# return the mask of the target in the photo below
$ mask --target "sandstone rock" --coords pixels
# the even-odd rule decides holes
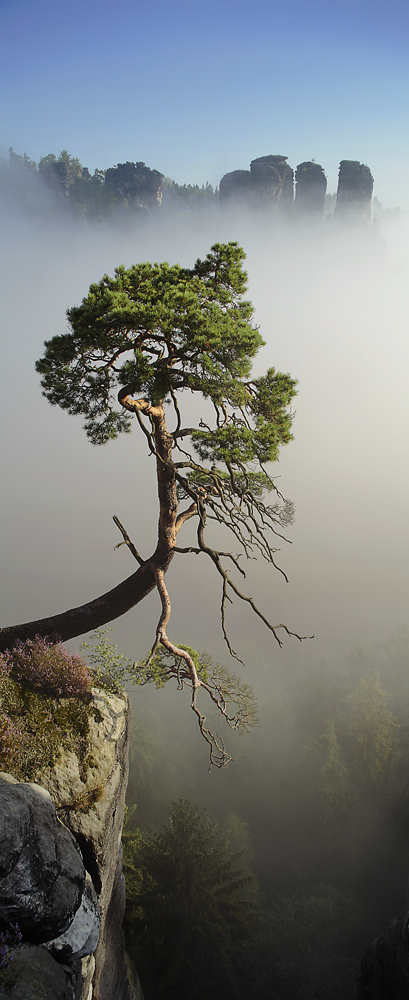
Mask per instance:
[[[220,195],[221,202],[244,203],[251,201],[252,191],[252,178],[249,170],[235,170],[224,175],[221,179],[219,187]]]
[[[162,196],[162,186],[163,174],[146,166],[143,162],[132,163],[128,161],[107,170],[105,176],[105,187],[113,197],[121,201],[126,201],[130,207],[148,211],[161,204]]]
[[[405,910],[391,921],[387,930],[371,943],[361,963],[356,982],[355,991],[355,1000],[407,1000],[409,993],[409,910]]]
[[[358,161],[342,160],[340,164],[335,217],[339,220],[345,220],[349,222],[370,221],[370,215],[373,187],[373,177],[369,168]]]
[[[297,214],[309,217],[323,218],[325,197],[327,185],[327,181],[322,166],[312,161],[305,161],[297,166],[295,177],[296,181],[295,208]]]
[[[93,689],[94,703],[100,714],[99,721],[90,720],[90,736],[94,763],[90,768],[86,777],[81,773],[79,761],[73,753],[63,753],[52,769],[44,768],[36,774],[36,780],[48,789],[62,821],[72,832],[80,847],[86,868],[92,879],[98,898],[101,914],[101,925],[99,941],[95,953],[95,969],[93,977],[92,996],[101,1000],[134,1000],[135,994],[127,978],[122,926],[125,904],[125,885],[122,870],[121,839],[128,774],[129,724],[129,708],[127,696],[108,694],[98,689]],[[89,1000],[83,992],[75,1000]]]
[[[70,925],[64,933],[52,940],[43,944],[56,960],[62,962],[71,962],[92,954],[96,949],[98,943],[100,928],[100,910],[97,897],[90,876],[87,877],[80,905]]]
[[[12,960],[4,976],[4,992],[9,1000],[44,1000],[48,998],[52,1000],[74,1000],[75,994],[75,978],[71,973],[56,962],[44,948],[25,944],[14,949]]]
[[[94,955],[89,955],[71,964],[76,977],[76,987],[74,1000],[92,1000],[93,995],[92,984],[95,971],[95,960]]]
[[[268,207],[281,210],[291,209],[293,202],[293,170],[287,163],[287,157],[280,155],[267,155],[251,161],[250,170],[237,170],[224,175],[220,182],[220,198],[222,202],[233,204],[247,204],[254,207]]]
[[[33,783],[18,783],[3,775],[0,779],[0,920],[4,928],[10,923],[18,923],[25,940],[37,944],[61,934],[69,925],[80,904],[85,881],[85,872],[80,851],[74,838],[66,828],[58,821],[52,801],[46,790]]]
[[[252,179],[253,189],[259,202],[266,202],[282,210],[292,208],[293,200],[293,190],[294,172],[287,162],[287,157],[280,155],[266,155],[251,161],[250,168]]]

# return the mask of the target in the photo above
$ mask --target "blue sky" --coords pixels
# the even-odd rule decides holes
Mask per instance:
[[[0,0],[0,116],[2,121],[1,154],[10,146],[34,158],[66,148],[92,170],[126,160],[142,160],[179,182],[216,183],[227,170],[248,167],[250,160],[265,153],[283,153],[292,165],[314,157],[326,169],[329,190],[335,190],[339,159],[357,159],[370,165],[375,178],[375,191],[384,205],[409,209],[408,49],[409,5],[399,0],[347,0],[342,5],[313,0],[289,4],[224,0],[201,3],[124,0],[120,6],[108,0],[72,0],[67,5],[51,0]]]

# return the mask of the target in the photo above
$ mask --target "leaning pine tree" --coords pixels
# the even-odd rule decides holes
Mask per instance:
[[[16,640],[56,634],[62,641],[89,631],[120,616],[141,601],[156,586],[162,609],[151,654],[143,668],[145,679],[172,676],[192,687],[192,702],[202,733],[210,743],[213,763],[226,763],[224,748],[206,728],[196,703],[198,689],[203,686],[228,720],[235,725],[239,714],[230,718],[226,707],[226,684],[201,665],[191,650],[174,645],[166,633],[171,609],[164,576],[175,554],[200,553],[210,558],[221,581],[221,615],[224,638],[234,657],[225,622],[226,602],[234,596],[248,603],[281,645],[278,629],[290,630],[284,625],[275,625],[237,585],[228,568],[245,575],[236,554],[214,548],[208,538],[209,520],[225,527],[246,558],[258,553],[274,566],[274,538],[292,520],[292,505],[279,493],[266,467],[277,459],[280,446],[292,440],[290,404],[296,392],[296,381],[271,367],[263,376],[251,378],[252,360],[264,342],[253,320],[252,304],[244,298],[247,277],[242,265],[245,254],[237,243],[215,244],[205,260],[198,259],[192,270],[177,265],[144,263],[116,269],[114,279],[105,275],[98,284],[92,284],[81,304],[66,311],[72,331],[47,341],[43,358],[36,365],[46,399],[73,414],[84,414],[86,434],[96,446],[129,432],[135,422],[146,440],[149,452],[155,456],[159,505],[158,537],[150,558],[143,559],[118,518],[113,518],[139,566],[134,574],[114,589],[88,604],[53,617],[0,631],[0,650],[10,647]],[[211,403],[212,420],[185,427],[182,410],[184,394],[196,393]],[[197,525],[197,546],[179,547],[178,536],[185,523],[194,517]],[[166,418],[165,403],[172,406],[171,428]]]

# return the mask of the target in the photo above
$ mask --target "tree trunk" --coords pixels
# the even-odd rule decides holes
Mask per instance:
[[[155,586],[155,579],[148,562],[119,585],[91,602],[57,615],[23,624],[11,626],[0,629],[0,651],[11,648],[17,639],[24,641],[39,636],[57,636],[63,641],[83,634],[100,627],[124,614],[144,599]]]
[[[135,573],[109,592],[86,604],[51,617],[0,629],[0,652],[11,648],[17,639],[24,641],[39,636],[57,637],[62,641],[90,632],[120,617],[144,599],[155,587],[155,578],[152,567],[165,573],[173,557],[177,531],[176,523],[178,507],[174,466],[172,460],[173,437],[167,430],[163,401],[152,407],[144,401],[127,402],[127,409],[135,409],[141,402],[145,411],[151,414],[155,440],[159,510],[158,540],[156,549],[151,559],[146,561]]]

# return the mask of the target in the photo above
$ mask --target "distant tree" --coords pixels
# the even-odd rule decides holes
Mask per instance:
[[[345,730],[346,744],[349,749],[350,767],[355,780],[362,786],[369,788],[383,783],[387,777],[397,739],[398,721],[388,708],[389,697],[381,685],[379,675],[376,671],[373,675],[361,677],[356,686],[349,696],[349,709],[345,722]]]
[[[218,201],[218,194],[208,182],[203,186],[187,184],[180,185],[169,178],[164,178],[162,184],[162,189],[163,193],[162,202],[163,207],[182,209],[202,208],[210,205]]]
[[[248,558],[258,554],[276,567],[274,539],[293,518],[292,504],[279,493],[265,466],[277,459],[280,446],[292,440],[290,405],[296,391],[296,381],[270,367],[264,376],[251,377],[251,362],[264,342],[254,324],[252,304],[244,298],[247,277],[242,267],[244,252],[236,243],[214,245],[205,260],[198,259],[193,269],[149,263],[117,268],[113,279],[106,275],[92,286],[81,304],[66,311],[72,331],[47,341],[43,358],[36,362],[44,394],[51,404],[85,417],[85,430],[90,441],[97,446],[130,431],[135,420],[155,458],[160,512],[156,547],[147,559],[141,556],[117,517],[113,518],[140,568],[127,580],[92,603],[50,618],[1,630],[0,649],[8,648],[15,640],[55,634],[63,640],[94,629],[128,611],[156,587],[161,600],[162,610],[147,667],[153,666],[159,647],[163,650],[176,678],[192,687],[192,707],[204,727],[195,699],[204,682],[191,651],[170,641],[166,632],[171,610],[164,576],[175,554],[206,554],[222,581],[221,613],[223,634],[231,654],[236,656],[226,631],[225,605],[234,595],[249,605],[281,646],[278,629],[292,634],[285,624],[275,625],[236,584],[227,569],[229,565],[245,576],[237,554],[211,546],[207,538],[208,522],[215,522],[233,536],[234,544]],[[199,395],[210,414],[193,426],[184,426],[179,400],[187,394]],[[193,517],[197,524],[197,545],[181,548],[176,544],[180,529]],[[214,699],[226,716],[222,677]],[[174,429],[168,430],[166,404],[174,415]],[[275,502],[269,502],[269,492],[275,492]]]
[[[258,930],[259,897],[256,880],[239,855],[235,854],[217,824],[188,800],[181,798],[172,806],[168,822],[161,831],[152,834],[124,833],[124,867],[127,883],[127,908],[125,920],[127,944],[137,964],[146,996],[151,1000],[188,997],[192,1000],[216,1000],[227,997],[249,997],[249,972],[254,973],[251,960],[251,939]]]
[[[41,158],[39,164],[39,173],[54,192],[65,197],[69,197],[71,187],[77,179],[82,177],[83,169],[78,158],[71,157],[67,150],[62,150],[57,159],[54,154],[49,154],[45,157]]]

